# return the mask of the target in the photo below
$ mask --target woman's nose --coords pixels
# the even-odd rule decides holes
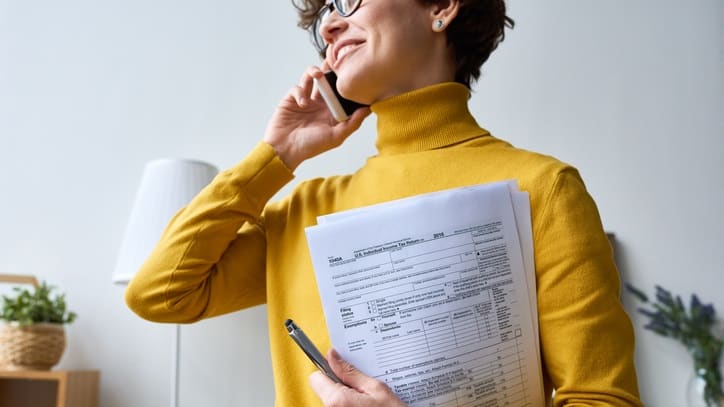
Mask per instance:
[[[337,36],[345,29],[347,25],[344,18],[340,16],[336,12],[332,12],[323,20],[319,28],[320,33],[322,37],[327,44],[331,44],[335,41]]]

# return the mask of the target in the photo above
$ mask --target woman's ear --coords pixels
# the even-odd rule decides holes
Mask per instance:
[[[460,0],[441,0],[432,4],[430,15],[432,19],[432,27],[433,31],[440,32],[444,31],[447,26],[452,22],[457,15],[460,5]]]

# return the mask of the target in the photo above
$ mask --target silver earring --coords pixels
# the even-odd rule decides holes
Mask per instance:
[[[443,28],[445,24],[443,20],[442,19],[438,19],[437,21],[436,19],[435,25],[436,29],[438,29],[439,30]]]

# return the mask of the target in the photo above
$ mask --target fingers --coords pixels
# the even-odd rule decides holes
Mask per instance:
[[[312,94],[314,87],[313,78],[319,78],[323,76],[323,72],[317,66],[310,66],[302,75],[297,85],[290,89],[289,93],[295,101],[300,107],[307,107],[310,99],[312,99]]]
[[[405,407],[404,403],[382,382],[366,375],[349,363],[342,359],[340,355],[332,348],[327,355],[328,362],[335,373],[347,386],[336,383],[320,372],[313,373],[310,377],[310,383],[314,391],[320,398],[325,407]]]
[[[320,371],[316,371],[309,376],[310,385],[325,406],[331,405],[333,400],[340,398],[340,394],[344,394],[345,391],[349,389],[342,385],[334,382]]]
[[[369,107],[361,107],[356,110],[345,123],[350,131],[353,132],[357,130],[361,125],[366,118],[372,113]]]
[[[363,107],[358,109],[352,114],[348,120],[342,122],[338,122],[333,130],[333,137],[337,145],[341,144],[352,134],[359,128],[367,116],[368,116],[372,113],[368,107]]]
[[[337,376],[347,385],[359,391],[366,392],[369,388],[376,387],[377,380],[374,379],[366,375],[341,357],[334,348],[329,350],[327,357],[330,366]]]

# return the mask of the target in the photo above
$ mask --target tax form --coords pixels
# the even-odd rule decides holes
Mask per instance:
[[[367,374],[382,380],[409,406],[444,407],[501,406],[543,406],[544,402],[538,339],[529,201],[526,193],[519,192],[514,182],[502,182],[438,192],[320,217],[317,225],[306,229],[306,233],[332,344],[340,354]]]

